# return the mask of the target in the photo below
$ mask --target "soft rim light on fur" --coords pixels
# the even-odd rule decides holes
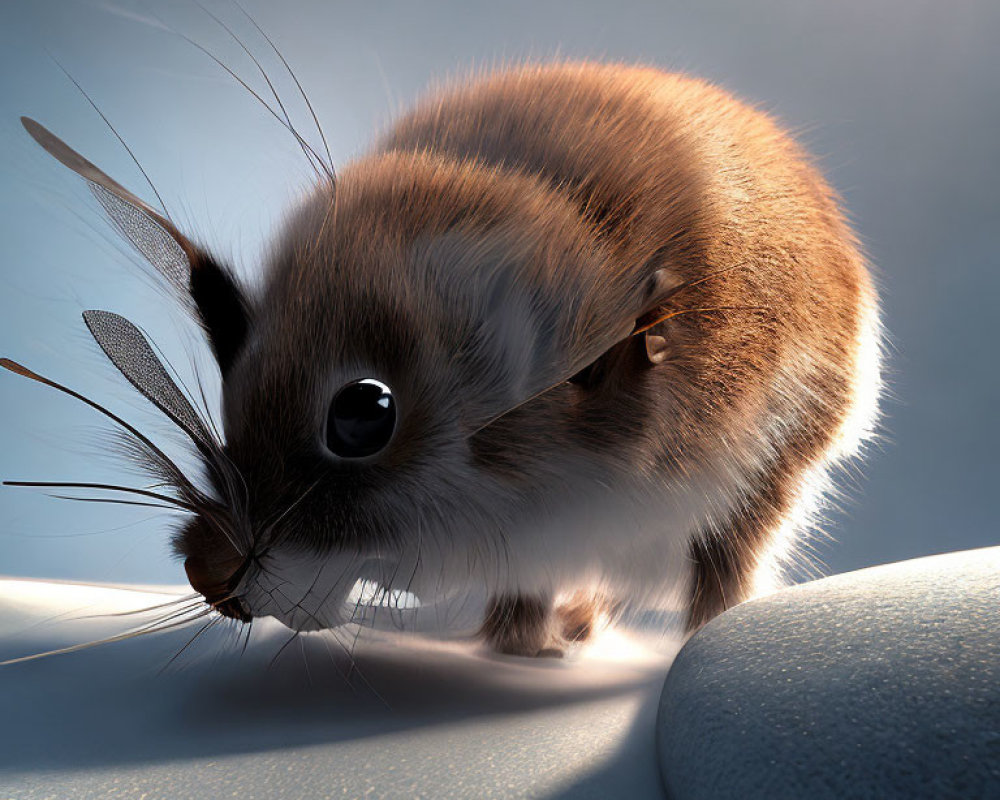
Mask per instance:
[[[865,287],[862,292],[860,320],[856,344],[855,365],[852,375],[851,402],[840,426],[826,454],[801,476],[797,497],[791,509],[774,532],[754,574],[751,598],[767,595],[787,585],[786,573],[801,553],[803,539],[815,535],[822,511],[834,491],[835,479],[833,473],[848,461],[859,456],[864,446],[875,434],[880,414],[879,402],[882,392],[883,333],[876,296],[870,287]]]

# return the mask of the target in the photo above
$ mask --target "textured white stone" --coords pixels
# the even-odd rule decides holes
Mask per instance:
[[[680,652],[664,685],[657,726],[662,775],[671,800],[750,798],[823,800],[827,798],[1000,798],[1000,547],[920,559],[841,575],[792,588],[733,609],[707,625]]]

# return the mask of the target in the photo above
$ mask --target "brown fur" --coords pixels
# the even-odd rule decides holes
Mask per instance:
[[[752,575],[774,529],[794,501],[793,487],[805,467],[823,456],[846,412],[859,324],[859,307],[871,285],[833,193],[797,145],[764,115],[703,82],[650,69],[572,64],[552,67],[530,67],[485,78],[429,98],[394,126],[381,146],[384,153],[413,152],[447,157],[469,183],[498,185],[495,171],[537,179],[547,192],[576,208],[588,225],[594,246],[609,253],[601,268],[614,275],[662,265],[684,283],[715,274],[683,296],[683,308],[756,307],[763,311],[680,316],[653,329],[675,349],[661,367],[675,423],[663,455],[665,469],[680,471],[744,429],[762,411],[785,418],[792,434],[753,480],[757,488],[727,524],[691,542],[694,570],[688,626],[694,628],[750,594]],[[808,393],[794,399],[771,394],[779,366],[791,356],[811,363],[800,379]],[[368,159],[357,168],[373,169]]]
[[[410,563],[416,586],[485,587],[494,594],[481,633],[500,652],[536,655],[591,636],[598,613],[628,600],[662,599],[677,542],[692,560],[686,585],[689,631],[759,590],[760,578],[781,561],[784,529],[791,528],[829,466],[854,450],[873,414],[878,375],[867,393],[861,383],[865,350],[877,347],[874,298],[867,271],[832,191],[796,144],[766,116],[705,82],[652,69],[592,64],[529,66],[483,76],[431,94],[390,128],[373,150],[315,188],[291,217],[271,253],[262,290],[251,294],[167,221],[41,127],[27,120],[28,131],[58,159],[92,182],[106,211],[138,248],[180,286],[189,292],[222,367],[225,443],[201,445],[218,503],[179,483],[198,514],[176,537],[193,583],[221,612],[244,619],[268,613],[301,630],[340,624],[339,607],[361,562],[375,555],[386,586]],[[374,377],[391,387],[401,410],[390,442],[374,457],[352,461],[336,457],[324,446],[323,427],[334,391],[359,377]],[[308,599],[327,562],[341,575],[319,598]],[[578,598],[556,609],[551,599],[563,593]]]
[[[491,599],[486,611],[481,631],[482,637],[493,650],[501,654],[535,656],[549,653],[554,654],[559,650],[552,645],[553,638],[550,602],[548,598],[519,595],[500,595]]]
[[[500,595],[490,599],[480,634],[492,649],[502,654],[535,656],[540,655],[560,657],[569,646],[588,641],[595,633],[601,611],[606,609],[607,603],[601,598],[580,591],[565,602],[554,606],[550,598],[540,596]]]

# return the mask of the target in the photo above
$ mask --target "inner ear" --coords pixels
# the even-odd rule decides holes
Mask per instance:
[[[602,382],[626,352],[641,352],[643,362],[650,365],[658,365],[667,359],[669,348],[667,338],[652,331],[662,316],[661,306],[684,285],[669,269],[659,269],[650,276],[642,293],[632,331],[627,338],[614,344],[596,359],[569,378],[568,382],[586,389],[593,389]]]
[[[644,334],[626,338],[612,347],[593,362],[569,378],[567,382],[586,390],[594,390],[610,381],[614,382],[619,381],[633,370],[646,367],[651,364],[660,363],[663,359],[655,360],[649,351],[648,337]]]
[[[190,292],[221,371],[224,377],[234,363],[247,338],[249,327],[249,309],[244,293],[231,271],[203,252],[199,252],[193,260],[190,276]]]

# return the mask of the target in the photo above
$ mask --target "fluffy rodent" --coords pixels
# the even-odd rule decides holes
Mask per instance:
[[[118,228],[184,293],[207,333],[222,375],[224,441],[213,436],[147,361],[135,366],[138,340],[126,320],[90,311],[90,330],[126,376],[189,434],[205,460],[205,487],[177,473],[145,447],[142,456],[193,514],[174,539],[192,584],[222,614],[244,620],[271,614],[296,631],[338,626],[353,619],[349,594],[360,577],[415,594],[425,605],[463,593],[487,598],[480,635],[497,651],[525,655],[552,653],[591,635],[600,617],[679,601],[691,631],[731,605],[773,587],[827,484],[827,472],[870,434],[879,392],[879,324],[871,279],[834,194],[800,148],[767,116],[703,81],[647,68],[571,62],[500,70],[434,91],[396,121],[365,156],[320,177],[273,244],[260,286],[242,286],[227,266],[180,232],[166,216],[134,196],[34,122],[24,124],[47,150],[86,178]]]

